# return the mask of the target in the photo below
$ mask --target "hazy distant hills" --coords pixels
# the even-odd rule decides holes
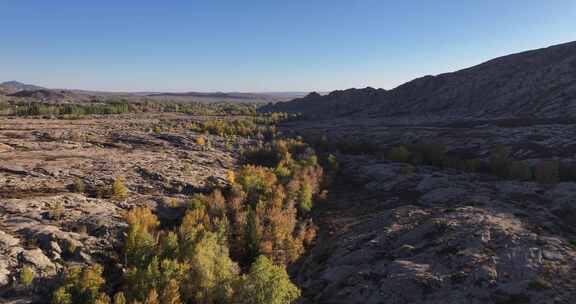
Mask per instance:
[[[267,111],[301,112],[307,117],[323,118],[349,116],[378,118],[410,122],[416,120],[439,121],[447,119],[512,117],[545,117],[576,116],[576,41],[541,49],[529,51],[497,58],[476,66],[451,73],[419,78],[391,90],[375,89],[371,88],[336,91],[324,96],[312,93],[306,97],[265,107]]]
[[[73,101],[84,101],[94,96],[101,97],[144,97],[157,100],[199,101],[204,102],[226,101],[231,102],[261,102],[265,103],[270,102],[286,101],[306,96],[309,92],[262,92],[251,93],[237,92],[113,92],[82,90],[54,89],[50,89],[34,85],[26,84],[16,81],[7,81],[0,84],[0,94],[20,98],[26,98],[35,100],[56,102],[60,100]]]
[[[309,92],[277,92],[255,93],[229,92],[210,92],[206,93],[202,92],[184,92],[180,93],[153,93],[146,95],[150,97],[164,97],[162,98],[178,97],[199,98],[204,99],[227,100],[234,100],[243,101],[258,100],[264,102],[268,102],[287,101],[296,98],[300,98],[306,96]]]
[[[46,88],[34,85],[26,84],[16,81],[7,81],[5,82],[0,83],[0,92],[6,94],[11,94],[26,90],[41,90]]]

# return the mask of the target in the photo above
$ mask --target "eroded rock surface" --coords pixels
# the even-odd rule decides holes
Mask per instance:
[[[192,193],[205,191],[218,184],[226,184],[226,172],[235,166],[233,150],[224,149],[225,139],[191,132],[187,126],[200,118],[183,115],[115,116],[75,120],[65,120],[4,118],[0,119],[0,299],[8,299],[14,303],[41,302],[47,298],[34,298],[35,294],[43,297],[52,286],[53,278],[66,266],[99,263],[114,263],[126,224],[122,218],[124,211],[138,205],[148,205],[155,209],[160,218],[173,219],[179,217],[166,205],[172,200],[182,201]],[[109,194],[113,181],[122,176],[129,193],[128,199],[112,199]],[[33,292],[23,292],[19,282],[19,274],[25,266],[34,273]],[[201,146],[196,143],[197,136],[204,136],[209,144]],[[152,132],[155,126],[162,126],[163,132]],[[80,180],[84,190],[76,189]],[[237,139],[236,144],[242,144],[247,140]]]
[[[575,273],[576,249],[571,241],[575,239],[575,223],[556,211],[560,207],[575,210],[561,200],[571,193],[572,185],[545,186],[524,182],[503,182],[489,176],[427,167],[417,168],[414,173],[404,174],[402,168],[403,164],[374,160],[367,157],[347,157],[344,163],[346,179],[356,183],[343,191],[344,185],[339,188],[322,208],[324,219],[319,218],[325,233],[320,237],[318,245],[302,263],[295,277],[303,288],[305,303],[571,303],[576,297]]]

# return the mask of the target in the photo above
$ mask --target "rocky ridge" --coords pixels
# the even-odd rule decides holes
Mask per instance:
[[[570,116],[576,108],[576,41],[542,49],[524,52],[494,59],[476,66],[455,72],[418,78],[391,90],[386,90],[369,88],[335,91],[327,95],[311,94],[306,97],[288,102],[274,104],[264,108],[263,111],[299,112],[310,118],[330,118],[346,116],[353,116],[357,118],[374,118],[391,123],[403,124],[407,123],[436,122],[444,122],[448,120],[509,118],[514,117],[561,117]]]

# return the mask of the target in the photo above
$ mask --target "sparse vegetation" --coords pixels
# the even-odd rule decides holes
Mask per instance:
[[[400,146],[395,148],[391,149],[387,156],[387,158],[394,161],[403,162],[407,162],[410,158],[410,154],[408,150],[404,146]]]
[[[197,137],[196,138],[196,144],[202,147],[204,147],[206,144],[206,138],[205,140],[204,136],[199,136]]]
[[[132,113],[152,113],[175,112],[207,116],[256,116],[256,109],[259,104],[252,102],[243,103],[215,102],[209,103],[188,101],[184,102],[173,100],[158,101],[141,97],[122,98],[114,97],[92,97],[91,102],[75,103],[47,103],[39,102],[33,99],[29,100],[18,100],[10,102],[0,102],[0,114],[31,117],[56,117],[66,119],[75,119],[90,115],[112,115]],[[260,124],[273,124],[283,119],[295,117],[286,114],[278,113],[273,113],[254,120]]]
[[[114,288],[120,291],[113,296],[114,303],[127,303],[290,303],[300,296],[300,291],[289,279],[284,266],[297,260],[316,237],[316,228],[310,217],[315,198],[320,194],[323,181],[323,170],[313,149],[299,139],[278,139],[242,152],[240,168],[227,172],[229,189],[214,189],[210,194],[193,194],[186,204],[170,203],[171,207],[185,206],[186,210],[179,224],[172,224],[162,228],[156,216],[147,207],[136,207],[125,214],[128,227],[121,254],[122,267],[126,269],[122,277],[122,285]],[[103,268],[69,268],[62,280],[62,285],[53,292],[53,303],[112,303],[111,295],[106,292]],[[224,132],[217,135],[230,136],[238,131],[242,136],[260,136],[248,125],[233,122],[231,130],[226,124],[222,130],[217,128],[207,132]],[[122,177],[118,177],[110,189],[110,197],[117,200],[126,199],[128,192]],[[324,162],[330,166],[329,172],[336,172],[340,166],[332,154]],[[268,123],[285,118],[279,115],[269,120],[253,119],[268,127]],[[197,145],[206,146],[205,136],[195,138]]]
[[[124,178],[122,177],[117,177],[112,186],[112,197],[117,200],[125,200],[128,196],[128,190],[124,184]]]
[[[264,117],[256,116],[254,117],[247,117],[239,119],[216,119],[194,124],[190,127],[194,130],[200,132],[207,132],[214,135],[223,136],[239,136],[251,138],[267,139],[268,140],[274,138],[276,131],[275,126],[270,124],[271,122]],[[277,118],[271,120],[275,121],[287,118],[287,115],[278,114]]]
[[[79,178],[75,178],[73,186],[73,191],[77,193],[84,193],[86,190],[86,186],[83,180]]]
[[[19,278],[20,284],[26,288],[28,288],[32,285],[35,275],[35,274],[31,268],[27,266],[26,266],[21,269]]]

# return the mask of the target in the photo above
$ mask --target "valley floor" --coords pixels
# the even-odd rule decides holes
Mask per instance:
[[[576,183],[568,182],[546,185],[529,182],[502,180],[491,175],[427,166],[409,167],[405,164],[383,160],[378,156],[337,154],[342,169],[325,200],[317,202],[312,216],[320,228],[316,245],[290,269],[293,280],[302,290],[301,303],[425,303],[570,304],[576,299],[576,207]],[[94,117],[76,120],[0,118],[0,298],[23,303],[45,293],[52,287],[50,279],[67,266],[111,261],[106,253],[118,249],[117,240],[125,230],[124,211],[137,206],[149,206],[163,220],[182,216],[171,208],[174,201],[183,201],[192,193],[207,192],[216,185],[226,185],[228,171],[236,167],[239,151],[254,145],[254,140],[240,137],[228,138],[191,131],[190,124],[206,118],[177,114],[142,114]],[[408,139],[443,138],[450,151],[475,152],[484,158],[493,143],[509,143],[519,158],[528,160],[554,156],[570,158],[573,149],[569,134],[574,131],[570,125],[552,124],[503,128],[491,124],[467,128],[444,127],[403,128],[381,126],[369,134],[354,126],[328,125],[318,122],[312,124],[288,123],[286,132],[307,133],[311,131],[346,137],[368,138],[376,144],[393,146]],[[110,199],[105,192],[118,176],[123,176],[131,196],[119,202]],[[32,267],[37,276],[33,291],[18,285],[18,276],[24,264]],[[78,191],[78,180],[82,180],[84,189]],[[203,137],[208,144],[199,144],[198,137]]]

